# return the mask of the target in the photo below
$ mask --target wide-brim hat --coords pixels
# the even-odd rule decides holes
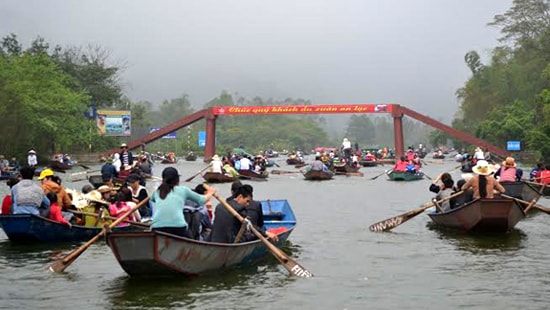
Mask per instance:
[[[120,148],[128,147],[127,146],[127,144],[126,143],[122,143],[120,146]]]
[[[31,149],[28,153],[31,154],[36,154],[36,152],[35,151]]]
[[[118,188],[111,187],[107,185],[102,185],[96,190],[100,192],[100,193],[115,192],[118,190]]]
[[[215,154],[212,158],[212,160],[220,160],[220,159],[219,155]]]
[[[489,175],[495,171],[493,171],[493,167],[491,167],[487,161],[483,160],[478,160],[476,164],[472,169],[472,172],[479,175]]]
[[[110,205],[109,202],[106,201],[102,199],[102,197],[101,193],[97,190],[94,190],[84,195],[84,199],[85,199],[89,202],[93,202],[105,205]]]
[[[506,161],[503,161],[502,166],[507,168],[511,168],[516,167],[515,159],[512,157],[508,157],[504,160]]]

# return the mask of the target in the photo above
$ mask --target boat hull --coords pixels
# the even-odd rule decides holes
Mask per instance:
[[[389,180],[392,181],[413,181],[423,179],[423,173],[413,173],[398,171],[392,171],[388,173]]]
[[[325,180],[329,180],[333,178],[333,173],[331,172],[322,171],[318,170],[310,170],[304,174],[304,178],[307,180],[314,180],[318,181]]]
[[[0,215],[0,225],[11,242],[16,243],[45,243],[72,242],[87,241],[96,235],[101,232],[102,228],[80,226],[73,225],[72,228],[66,225],[44,218],[35,215],[25,214],[15,214],[11,215]],[[117,227],[113,231],[129,231],[136,230],[136,227],[128,226],[124,227]]]
[[[135,233],[107,233],[108,243],[119,264],[130,276],[139,277],[157,277],[170,276],[189,277],[233,267],[246,266],[265,256],[269,252],[264,244],[259,240],[244,243],[228,244],[198,241],[161,232],[150,231]],[[278,234],[279,240],[275,245],[281,247],[293,230],[296,224],[295,216],[286,200],[261,201],[264,215],[264,222],[267,229],[272,228],[281,229]]]
[[[207,182],[212,183],[223,183],[232,182],[236,180],[236,178],[219,173],[209,172],[205,172],[207,173],[204,173],[203,177]]]
[[[269,173],[266,171],[265,171],[262,173],[257,173],[253,171],[249,170],[238,170],[239,174],[240,174],[240,178],[244,179],[251,178],[261,179],[265,179],[268,177]]]
[[[433,213],[429,214],[432,221],[442,227],[454,229],[466,232],[472,231],[479,232],[505,232],[511,230],[525,215],[522,206],[512,199],[494,198],[496,199],[478,199],[445,213]]]

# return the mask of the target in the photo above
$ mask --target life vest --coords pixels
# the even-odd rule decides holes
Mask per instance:
[[[540,183],[545,185],[550,183],[550,170],[544,170],[540,172]]]

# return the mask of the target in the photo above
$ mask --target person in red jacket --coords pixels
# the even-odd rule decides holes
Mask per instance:
[[[11,212],[11,207],[12,203],[11,196],[11,190],[10,193],[3,198],[1,210],[0,214],[10,214]],[[19,182],[19,178],[15,177],[11,177],[6,183],[9,187],[10,189],[16,184]]]
[[[57,200],[57,194],[53,192],[49,192],[46,196],[50,201],[50,210],[49,219],[69,226],[69,228],[72,228],[72,225],[67,220],[63,218],[61,211],[61,207],[58,205]]]

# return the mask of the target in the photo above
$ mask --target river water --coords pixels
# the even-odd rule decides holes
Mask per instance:
[[[472,236],[441,231],[429,224],[429,216],[421,214],[388,233],[374,233],[367,230],[370,224],[415,208],[432,198],[427,189],[430,183],[427,179],[411,182],[390,182],[383,176],[370,181],[390,166],[361,169],[365,177],[338,176],[333,181],[307,182],[299,174],[271,175],[268,182],[252,182],[256,199],[288,199],[299,221],[284,250],[316,276],[308,279],[289,278],[285,269],[271,256],[249,268],[222,271],[218,274],[199,277],[193,280],[171,279],[154,280],[130,279],[120,267],[109,249],[102,241],[94,244],[61,274],[50,273],[44,269],[54,258],[80,246],[73,244],[19,246],[11,244],[0,231],[0,309],[31,309],[44,308],[67,309],[258,309],[518,309],[548,309],[546,295],[550,287],[548,277],[550,257],[547,218],[545,214],[534,214],[522,221],[509,234],[493,236]],[[434,179],[440,172],[452,170],[457,164],[450,160],[440,164],[429,160],[423,170]],[[200,170],[205,163],[198,162],[180,162],[176,165],[184,179]],[[67,188],[79,188],[87,182],[70,183],[70,171],[62,177]],[[230,184],[215,186],[222,197],[228,197]],[[163,165],[157,163],[153,174],[160,175]],[[279,169],[294,170],[281,160]],[[194,186],[203,180],[198,176],[189,185]],[[2,182],[0,193],[5,194],[8,188]],[[542,198],[539,203],[548,207],[548,200]],[[461,174],[455,169],[452,174],[456,179]]]

